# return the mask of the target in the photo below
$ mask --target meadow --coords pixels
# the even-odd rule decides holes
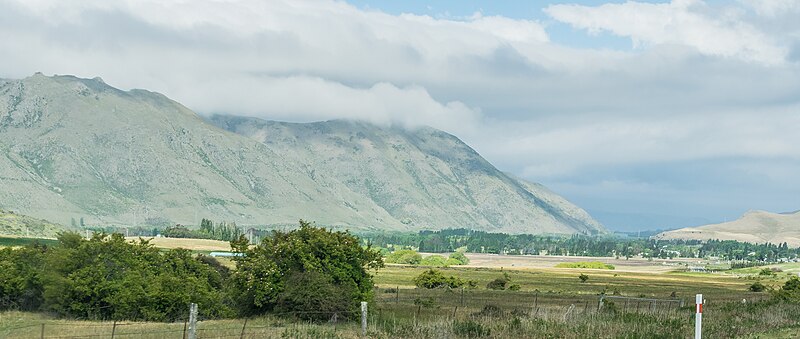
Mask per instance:
[[[466,267],[442,268],[443,273],[474,281],[476,288],[419,290],[412,279],[428,268],[397,265],[390,265],[375,272],[374,300],[369,307],[369,337],[376,338],[503,338],[512,336],[526,338],[583,338],[587,337],[668,338],[691,337],[693,328],[694,293],[703,293],[707,301],[704,322],[708,338],[750,337],[767,338],[790,338],[800,327],[800,305],[772,302],[768,293],[748,292],[752,279],[742,275],[621,272],[599,269],[509,269]],[[0,338],[39,338],[44,324],[45,338],[110,337],[113,331],[115,337],[158,338],[182,338],[186,323],[154,323],[86,321],[58,319],[40,313],[0,312]],[[357,322],[332,322],[312,323],[275,316],[246,319],[202,320],[198,326],[198,338],[238,337],[243,338],[356,338],[360,336],[360,328]],[[486,283],[505,274],[522,288],[518,291],[498,291],[486,289]],[[606,299],[604,307],[598,308],[601,293],[628,299]],[[581,272],[590,278],[584,283],[577,277]]]
[[[457,277],[467,283],[464,288],[421,289],[415,286],[414,279],[430,267],[391,265],[373,271],[375,287],[368,317],[368,337],[374,338],[689,338],[693,336],[694,316],[694,294],[701,293],[705,296],[704,331],[706,338],[795,338],[800,329],[800,304],[773,301],[769,292],[749,292],[749,286],[756,280],[776,289],[800,268],[798,263],[770,265],[775,274],[762,275],[763,266],[729,270],[724,273],[691,273],[682,271],[689,264],[697,264],[698,260],[666,260],[595,258],[600,264],[585,265],[586,258],[550,256],[504,256],[468,253],[470,265],[438,268],[444,275]],[[42,313],[0,311],[0,338],[184,338],[187,322],[169,323],[65,319]],[[271,314],[247,319],[200,319],[197,338],[357,338],[361,336],[359,322],[335,317],[323,322],[307,322],[288,315]],[[154,238],[152,244],[161,248],[187,248],[199,253],[229,249],[228,242],[210,240]],[[519,286],[519,290],[494,290],[486,288],[489,282],[502,277]],[[3,238],[0,243],[9,246],[22,246],[31,239]],[[222,259],[223,264],[233,266],[233,261]],[[615,270],[606,269],[604,264],[615,265]],[[578,278],[581,274],[589,277],[584,281]]]

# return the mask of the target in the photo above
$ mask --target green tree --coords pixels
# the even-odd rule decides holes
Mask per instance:
[[[379,252],[369,247],[361,247],[358,239],[348,232],[336,232],[314,226],[302,220],[298,229],[287,232],[274,231],[257,246],[245,246],[242,235],[231,243],[233,250],[243,255],[235,258],[237,269],[231,276],[231,291],[243,315],[261,314],[271,311],[292,312],[298,316],[308,318],[326,319],[332,315],[326,312],[339,312],[342,317],[356,314],[359,302],[371,300],[373,283],[371,275],[368,270],[383,267],[383,262]],[[326,311],[319,311],[324,303]],[[321,294],[335,294],[330,296]]]

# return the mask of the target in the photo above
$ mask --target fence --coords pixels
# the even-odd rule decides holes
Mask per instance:
[[[386,289],[376,288],[375,299],[366,317],[361,317],[361,312],[352,310],[341,312],[296,312],[276,313],[257,318],[212,320],[199,318],[194,333],[196,338],[283,338],[351,337],[361,335],[365,320],[372,329],[388,322],[402,322],[416,324],[462,318],[495,317],[499,314],[507,314],[517,317],[561,321],[593,318],[606,311],[649,314],[658,317],[691,317],[694,312],[694,302],[680,299],[662,299],[609,295],[544,293],[540,292],[479,290],[463,289]],[[191,327],[188,319],[178,323],[112,322],[99,322],[50,320],[44,323],[21,322],[19,326],[0,323],[0,338],[174,338],[191,339]],[[711,300],[711,304],[732,301],[736,298]],[[322,321],[311,322],[299,320],[309,318],[326,319]]]

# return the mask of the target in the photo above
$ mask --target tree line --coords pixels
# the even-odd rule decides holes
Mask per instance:
[[[700,241],[696,240],[660,240],[645,238],[631,238],[615,236],[593,236],[579,235],[567,236],[493,233],[463,229],[447,229],[439,231],[421,231],[416,233],[382,232],[365,233],[359,234],[366,243],[392,251],[400,249],[412,249],[422,252],[438,253],[453,252],[460,248],[472,253],[487,253],[517,255],[522,254],[542,254],[553,255],[631,257],[640,256],[651,258],[695,257],[717,257],[728,260],[742,260],[772,262],[782,259],[792,259],[800,257],[800,248],[790,248],[786,242],[779,244],[765,243],[757,244],[725,240]]]
[[[335,232],[301,221],[298,229],[287,232],[274,231],[259,244],[253,247],[242,234],[231,242],[232,250],[240,255],[234,258],[235,268],[226,267],[214,258],[182,249],[162,250],[155,248],[146,240],[128,241],[120,234],[96,233],[88,240],[75,233],[63,233],[58,236],[58,244],[50,246],[36,243],[20,248],[5,248],[0,251],[0,310],[46,311],[68,318],[161,321],[173,321],[185,318],[189,303],[198,303],[201,317],[218,318],[255,315],[273,312],[290,314],[306,319],[329,319],[334,312],[342,319],[357,314],[359,301],[371,300],[373,283],[369,270],[383,266],[380,253],[368,247],[362,247],[358,238],[347,232]]]

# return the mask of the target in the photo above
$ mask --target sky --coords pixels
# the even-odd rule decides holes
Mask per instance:
[[[386,125],[433,126],[458,136],[501,170],[547,186],[588,211],[611,230],[638,230],[675,228],[736,219],[750,209],[784,212],[800,210],[800,19],[800,0],[554,1],[448,1],[163,0],[119,1],[101,0],[0,0],[0,78],[23,78],[38,72],[103,78],[107,84],[123,89],[142,88],[162,93],[201,114],[223,113],[298,122],[346,118]]]

